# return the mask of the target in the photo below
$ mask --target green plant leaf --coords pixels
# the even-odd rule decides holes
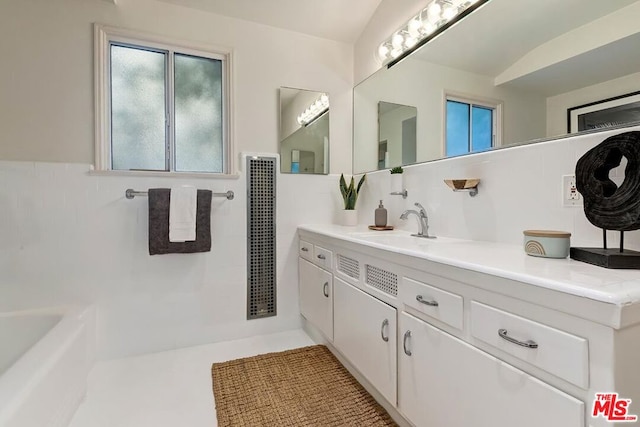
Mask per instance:
[[[346,201],[347,191],[346,182],[343,174],[342,173],[339,181],[339,185],[342,196],[345,201]]]
[[[354,210],[358,198],[358,194],[361,188],[365,181],[366,174],[362,176],[356,189],[355,184],[355,180],[353,176],[351,177],[349,185],[347,187],[346,181],[343,174],[341,174],[339,184],[341,193],[343,198],[345,210]]]

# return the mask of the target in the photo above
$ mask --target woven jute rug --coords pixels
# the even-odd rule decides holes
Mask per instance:
[[[212,364],[213,389],[219,427],[297,426],[397,426],[388,414],[346,370],[325,346],[318,345],[219,363]]]

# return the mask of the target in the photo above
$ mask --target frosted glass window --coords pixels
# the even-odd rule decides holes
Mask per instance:
[[[495,138],[497,132],[496,125],[498,112],[497,107],[485,105],[477,105],[472,101],[467,102],[459,99],[447,99],[446,104],[446,129],[445,152],[446,156],[453,156],[488,150],[494,146]]]
[[[139,170],[170,172],[189,172],[223,174],[231,173],[233,161],[230,153],[234,150],[228,137],[230,114],[228,107],[231,103],[229,85],[231,53],[176,44],[147,35],[136,35],[130,31],[96,24],[96,37],[101,43],[95,51],[96,75],[96,167],[100,170]]]
[[[165,149],[166,145],[165,124],[165,100],[166,96],[165,53],[118,45],[111,45],[111,133],[112,167],[115,170],[141,169],[146,170],[166,170]]]
[[[223,113],[222,60],[175,54],[175,171],[223,172]]]

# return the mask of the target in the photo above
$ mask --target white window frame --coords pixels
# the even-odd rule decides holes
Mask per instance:
[[[446,156],[447,138],[447,100],[490,108],[495,110],[493,126],[495,133],[492,137],[492,148],[494,148],[502,146],[503,130],[503,116],[504,102],[500,100],[457,92],[449,91],[443,91],[442,114],[443,119],[442,124],[442,156]],[[471,151],[467,154],[479,153]]]
[[[94,24],[95,123],[95,170],[122,174],[145,175],[192,175],[212,177],[236,177],[234,160],[235,156],[233,133],[233,108],[232,50],[226,47],[214,46],[182,41],[126,29],[98,24]],[[111,146],[110,63],[110,46],[112,42],[144,47],[183,54],[222,60],[223,96],[223,172],[176,172],[174,164],[169,165],[169,171],[124,171],[112,169]],[[174,130],[174,114],[168,114],[167,132]],[[173,79],[171,75],[167,87],[172,93]],[[175,158],[175,148],[172,142],[170,148]],[[174,98],[171,92],[169,98]]]

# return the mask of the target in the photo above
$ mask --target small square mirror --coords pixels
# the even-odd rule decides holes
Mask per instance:
[[[322,92],[282,87],[280,91],[280,127],[279,148],[281,169],[281,173],[304,174],[329,174],[329,99],[328,94]]]

